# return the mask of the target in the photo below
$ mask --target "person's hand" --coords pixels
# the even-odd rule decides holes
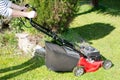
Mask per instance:
[[[27,17],[30,18],[34,18],[38,15],[37,14],[35,11],[32,11],[28,12],[28,13]]]

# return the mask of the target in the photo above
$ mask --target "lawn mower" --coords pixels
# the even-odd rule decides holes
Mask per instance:
[[[58,72],[73,71],[74,75],[76,76],[80,76],[85,73],[88,72],[93,72],[97,70],[101,67],[103,67],[105,69],[110,69],[112,66],[112,62],[109,60],[105,60],[101,57],[103,57],[97,49],[89,45],[85,45],[83,44],[79,46],[77,44],[78,48],[76,48],[76,45],[74,45],[68,41],[60,37],[54,32],[43,26],[42,26],[36,22],[32,19],[26,18],[28,21],[29,19],[29,21],[32,26],[33,27],[47,35],[54,39],[55,42],[56,40],[56,43],[54,43],[46,41],[45,44],[45,51],[46,49],[45,58],[45,63],[48,69],[49,68],[51,70]],[[27,5],[25,6],[29,7],[31,6]],[[30,7],[34,9],[32,10],[36,10],[32,7]]]

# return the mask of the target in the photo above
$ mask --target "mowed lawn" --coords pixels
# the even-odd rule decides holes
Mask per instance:
[[[0,80],[120,80],[120,36],[120,18],[118,2],[120,5],[120,1],[118,0],[112,2],[112,0],[103,0],[100,2],[100,6],[101,5],[99,9],[92,9],[91,11],[91,6],[87,5],[86,4],[81,6],[80,11],[76,16],[70,25],[70,27],[67,32],[62,33],[62,36],[72,42],[79,43],[81,39],[81,37],[85,40],[91,45],[98,49],[103,56],[104,57],[107,59],[111,60],[113,62],[113,66],[112,68],[108,70],[103,70],[105,69],[101,68],[97,71],[92,73],[86,73],[83,75],[79,77],[73,76],[75,75],[71,72],[67,72],[61,73],[48,70],[46,66],[45,67],[44,59],[40,57],[34,57],[23,55],[25,56],[16,55],[17,51],[12,51],[15,50],[15,46],[13,46],[9,44],[3,47],[1,47],[0,51]],[[15,52],[16,53],[11,53],[11,52]]]

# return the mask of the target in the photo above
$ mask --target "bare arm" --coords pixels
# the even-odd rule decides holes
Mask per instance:
[[[20,10],[26,11],[28,9],[24,6],[20,6],[13,3],[12,3],[10,7],[12,8],[12,16],[15,17],[24,17],[33,18],[37,16],[35,15],[37,15],[35,11],[23,12]]]
[[[24,6],[20,6],[15,4],[8,0],[0,0],[0,15],[7,17],[11,17],[9,16],[16,17],[24,17],[33,18],[37,16],[35,15],[37,15],[35,11],[25,11],[27,8]],[[23,10],[24,10],[24,12],[20,11]]]
[[[35,15],[37,15],[35,11],[25,12],[14,10],[12,10],[12,15],[10,16],[17,17],[24,17],[33,18],[37,16]]]
[[[24,12],[16,10],[12,10],[12,12],[11,16],[16,17],[27,17],[28,13],[29,12]]]
[[[18,10],[22,11],[20,10],[25,10],[28,9],[24,6],[20,6],[13,3],[12,3],[10,7],[13,9]]]

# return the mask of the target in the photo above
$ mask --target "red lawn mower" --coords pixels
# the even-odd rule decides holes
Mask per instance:
[[[31,25],[38,30],[53,38],[53,40],[57,43],[47,42],[46,40],[45,47],[45,63],[48,69],[58,72],[74,71],[73,72],[75,76],[80,76],[85,73],[88,72],[93,72],[97,70],[101,67],[105,68],[103,69],[108,69],[112,67],[112,62],[109,60],[103,60],[102,56],[98,50],[93,47],[89,45],[84,45],[78,46],[80,47],[76,49],[76,45],[74,45],[68,41],[59,37],[58,35],[50,30],[43,26],[42,26],[34,21],[34,20],[26,18],[28,20],[29,20]],[[29,7],[31,6],[27,5],[25,6]],[[34,10],[35,10],[32,6],[31,8]]]

